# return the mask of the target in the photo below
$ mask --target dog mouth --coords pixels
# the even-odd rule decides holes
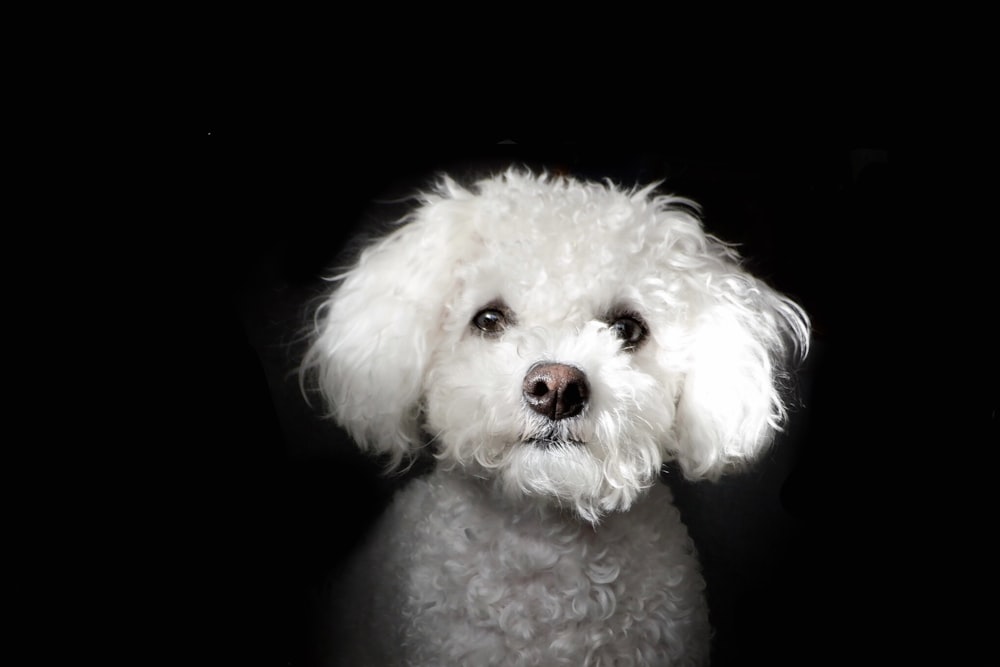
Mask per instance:
[[[536,423],[523,430],[519,439],[520,444],[541,449],[552,449],[582,447],[587,447],[587,441],[582,436],[580,425],[567,423],[571,419],[555,423]]]
[[[584,447],[586,443],[577,439],[554,436],[545,436],[543,437],[533,437],[522,440],[522,444],[543,449],[549,449],[565,447]]]

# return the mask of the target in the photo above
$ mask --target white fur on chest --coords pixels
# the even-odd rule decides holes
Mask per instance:
[[[666,486],[658,485],[628,512],[609,515],[595,528],[570,513],[532,503],[518,505],[501,499],[487,482],[438,471],[409,485],[400,492],[351,570],[342,604],[341,628],[348,640],[343,665],[572,665],[703,665],[707,660],[709,631],[701,577],[688,536]]]

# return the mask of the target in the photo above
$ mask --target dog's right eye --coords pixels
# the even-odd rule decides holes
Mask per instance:
[[[475,328],[487,335],[498,335],[508,327],[510,323],[510,319],[505,309],[498,304],[491,303],[476,313],[471,322]]]
[[[493,309],[485,309],[476,314],[473,320],[476,327],[482,331],[488,333],[499,333],[506,327],[506,318],[501,311]]]

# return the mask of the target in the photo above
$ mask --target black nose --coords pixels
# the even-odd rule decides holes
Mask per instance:
[[[533,366],[525,376],[523,384],[523,394],[528,405],[536,412],[551,419],[556,420],[572,417],[580,413],[587,402],[590,390],[585,374],[580,370],[568,365],[556,363],[540,363]]]

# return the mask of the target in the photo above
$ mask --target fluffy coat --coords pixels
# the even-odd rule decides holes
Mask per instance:
[[[303,363],[303,377],[314,381],[334,418],[364,450],[383,456],[393,470],[427,447],[437,460],[435,471],[400,491],[348,575],[338,627],[349,630],[342,665],[456,665],[702,665],[709,656],[710,632],[701,576],[686,530],[659,475],[664,462],[675,461],[689,479],[713,479],[758,457],[787,417],[783,390],[791,367],[808,350],[809,322],[801,307],[744,271],[735,250],[704,232],[694,203],[644,187],[633,189],[511,170],[466,188],[444,177],[398,228],[366,249],[337,285],[318,313],[314,341]]]

